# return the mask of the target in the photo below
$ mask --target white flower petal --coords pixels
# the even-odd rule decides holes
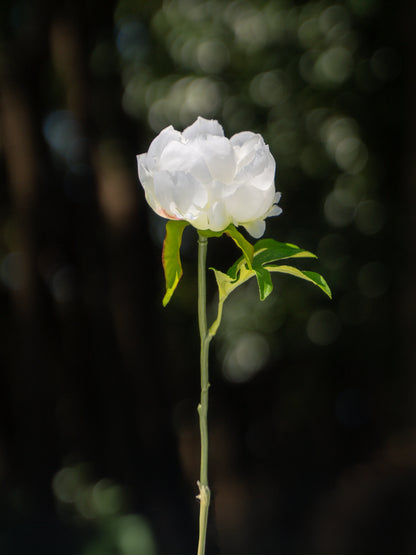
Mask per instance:
[[[261,135],[248,132],[244,132],[233,136],[231,140],[236,154],[237,166],[235,181],[243,183],[249,183],[253,186],[263,190],[274,186],[275,162],[273,157],[270,153],[269,148],[265,143]]]
[[[221,231],[225,229],[231,222],[231,218],[227,214],[225,208],[224,203],[220,202],[215,202],[210,208],[208,212],[209,225],[209,229],[213,231]]]
[[[239,222],[241,223],[250,222],[256,219],[263,219],[273,204],[274,190],[261,191],[247,184],[245,184],[237,189],[234,194],[226,198],[225,201],[227,208],[234,222]]]
[[[191,225],[197,229],[204,230],[210,229],[209,228],[209,224],[208,217],[207,213],[203,212],[199,212],[198,214],[192,214],[189,218],[185,218]]]
[[[283,211],[281,207],[277,205],[281,198],[281,194],[280,192],[276,192],[274,198],[274,203],[270,209],[267,213],[267,217],[271,217],[280,215]]]
[[[183,213],[193,207],[200,209],[198,210],[204,209],[208,202],[208,192],[205,186],[196,179],[190,173],[183,173],[177,172],[173,175],[175,186],[174,195],[175,201],[179,209]]]
[[[191,142],[194,147],[203,157],[209,170],[213,180],[218,180],[224,183],[232,182],[236,169],[236,165],[234,151],[229,140],[224,137],[210,136],[206,138],[200,136]]]
[[[173,172],[162,171],[154,173],[154,193],[159,202],[161,207],[168,213],[176,215],[184,219],[186,214],[195,214],[203,208],[208,201],[208,193],[205,187],[189,174],[181,172]]]
[[[230,140],[230,141],[235,151],[237,163],[237,171],[243,166],[249,164],[254,157],[256,152],[266,148],[264,141],[261,135],[249,132],[244,132],[234,135]]]
[[[144,154],[137,156],[138,171],[139,177],[145,192],[146,199],[148,203],[156,213],[160,214],[161,209],[160,204],[156,198],[154,190],[154,186],[153,175],[149,170],[147,166],[147,154]]]
[[[152,178],[152,175],[147,166],[147,154],[141,154],[136,157],[137,161],[138,170],[139,178],[143,186],[145,182],[151,182]]]
[[[168,143],[160,156],[159,169],[174,172],[190,172],[195,178],[204,183],[211,181],[211,175],[202,155],[191,143],[185,144],[175,141]]]
[[[210,229],[214,231],[223,231],[232,221],[236,226],[243,225],[255,237],[262,236],[265,228],[265,218],[281,213],[281,209],[277,204],[280,199],[280,193],[276,193],[274,184],[275,162],[261,135],[250,132],[238,133],[229,140],[225,137],[221,125],[216,121],[200,117],[181,134],[171,126],[163,130],[150,145],[148,153],[137,157],[139,177],[149,204],[161,216],[174,219],[184,219],[198,229]]]
[[[157,200],[159,207],[169,214],[173,214],[176,210],[176,204],[174,201],[174,184],[171,175],[165,171],[160,171],[153,173],[153,195]],[[149,187],[145,192],[151,196],[152,191]]]
[[[260,138],[261,136],[255,133],[249,131],[245,131],[236,134],[231,137],[230,140],[233,146],[240,147],[240,148],[254,139],[258,141],[259,136]]]
[[[184,130],[182,134],[183,139],[187,141],[197,138],[197,137],[210,135],[211,136],[224,136],[224,132],[222,127],[217,120],[208,120],[202,117],[198,117],[196,121],[191,125]]]
[[[160,157],[166,146],[173,141],[177,142],[181,140],[181,133],[175,130],[172,125],[170,125],[161,131],[158,136],[154,139],[150,145],[147,155],[147,164],[149,169],[152,170],[157,169]]]
[[[259,238],[264,234],[266,225],[264,220],[259,220],[244,224],[243,225],[249,234],[253,236],[255,238]]]
[[[239,169],[234,179],[238,182],[248,183],[252,186],[264,191],[269,188],[274,188],[275,162],[267,147],[264,148],[255,152],[251,160],[245,165],[240,165]]]
[[[280,215],[282,212],[283,211],[282,208],[276,205],[273,205],[271,209],[267,212],[267,217],[271,217]]]

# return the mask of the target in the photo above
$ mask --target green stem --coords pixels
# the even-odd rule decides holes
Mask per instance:
[[[208,424],[207,420],[208,408],[209,375],[208,364],[209,345],[212,337],[208,334],[206,310],[206,261],[208,238],[199,234],[198,247],[198,316],[200,336],[200,361],[201,383],[201,395],[198,410],[200,427],[201,449],[200,472],[200,479],[198,483],[199,491],[198,499],[200,500],[199,533],[198,550],[196,555],[205,555],[205,550],[208,516],[210,500],[210,490],[208,484]]]

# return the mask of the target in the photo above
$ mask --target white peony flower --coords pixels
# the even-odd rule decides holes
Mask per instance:
[[[147,202],[157,214],[168,219],[185,220],[197,229],[221,232],[231,224],[244,226],[251,235],[256,238],[261,237],[265,230],[265,218],[278,215],[283,211],[277,205],[281,195],[275,192],[274,178],[275,172],[275,161],[261,135],[250,132],[241,132],[228,139],[224,135],[223,127],[215,120],[207,120],[200,117],[181,133],[170,126],[161,131],[151,144],[147,153],[137,156],[139,177],[144,189]]]

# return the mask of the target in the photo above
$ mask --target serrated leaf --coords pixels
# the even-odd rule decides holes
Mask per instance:
[[[259,289],[260,299],[262,301],[271,293],[273,289],[273,285],[270,272],[269,273],[268,269],[262,266],[255,266],[253,268],[255,272],[257,279]]]
[[[297,246],[289,243],[282,243],[272,239],[261,239],[254,244],[254,256],[256,265],[262,265],[284,259],[293,258],[316,258],[316,255]]]
[[[300,270],[297,268],[290,266],[283,265],[279,266],[264,266],[271,272],[275,272],[287,274],[291,275],[310,282],[319,287],[330,298],[332,298],[332,294],[330,289],[327,283],[323,277],[319,274],[315,272],[309,271]]]
[[[171,298],[183,273],[180,257],[180,246],[181,246],[183,231],[188,224],[189,223],[183,220],[169,220],[166,225],[166,234],[163,246],[162,257],[166,286],[166,292],[162,302],[164,307],[167,305]]]

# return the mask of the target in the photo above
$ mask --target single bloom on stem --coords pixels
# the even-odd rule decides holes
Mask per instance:
[[[275,191],[275,161],[261,135],[247,131],[236,134],[229,139],[225,137],[222,126],[215,120],[209,120],[199,117],[196,121],[181,133],[170,126],[161,131],[151,144],[147,153],[137,156],[139,178],[143,186],[148,203],[157,214],[168,219],[186,221],[199,230],[223,231],[231,224],[244,227],[253,237],[258,238],[264,234],[266,217],[279,215],[283,210],[277,205],[281,195]]]
[[[261,135],[246,131],[227,139],[220,124],[215,120],[207,120],[201,117],[181,133],[170,126],[161,131],[151,144],[148,152],[137,156],[139,177],[144,189],[147,201],[156,213],[168,219],[162,257],[166,284],[163,307],[169,302],[182,275],[180,252],[183,231],[189,223],[198,230],[198,319],[200,334],[200,361],[201,393],[198,408],[201,444],[199,492],[200,511],[197,555],[205,555],[210,492],[208,481],[208,434],[209,346],[221,322],[224,302],[235,289],[253,277],[257,279],[261,301],[265,299],[273,290],[272,273],[283,273],[311,282],[331,297],[331,292],[324,278],[317,273],[285,264],[291,258],[315,258],[313,254],[295,245],[262,238],[253,245],[235,228],[241,225],[254,237],[260,238],[265,230],[265,218],[281,214],[282,210],[277,204],[281,195],[274,190],[275,161]],[[206,295],[206,264],[208,236],[221,236],[223,232],[234,240],[243,255],[224,273],[212,267],[218,287],[218,308],[216,320],[208,327]]]

